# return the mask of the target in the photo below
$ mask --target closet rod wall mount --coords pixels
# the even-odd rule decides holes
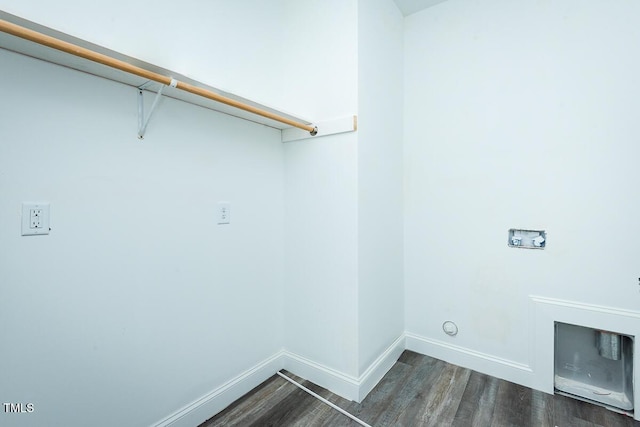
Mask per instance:
[[[166,86],[164,85],[160,85],[155,97],[154,101],[148,114],[146,119],[144,113],[144,91],[149,84],[148,82],[147,84],[143,85],[138,88],[138,137],[140,140],[144,139],[144,135],[146,131],[147,126],[160,100],[163,91]]]

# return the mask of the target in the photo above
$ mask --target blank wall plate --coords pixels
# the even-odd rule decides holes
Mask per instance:
[[[230,203],[228,202],[218,202],[217,207],[217,223],[220,224],[229,224],[230,222]]]
[[[21,230],[23,236],[32,235],[45,235],[49,234],[50,228],[50,207],[49,203],[22,203],[22,225]]]

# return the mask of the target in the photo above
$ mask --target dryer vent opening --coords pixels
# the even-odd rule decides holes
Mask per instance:
[[[602,405],[619,412],[632,413],[634,409],[633,402],[633,353],[634,337],[610,331],[603,330],[556,322],[555,327],[555,366],[554,385],[557,393]]]

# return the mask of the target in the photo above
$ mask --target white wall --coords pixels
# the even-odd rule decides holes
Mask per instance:
[[[392,0],[359,0],[358,5],[358,99],[359,103],[358,160],[358,274],[359,375],[363,373],[404,332],[403,265],[403,197],[402,148],[403,124],[402,120],[403,96],[403,17]]]
[[[268,173],[267,186],[280,166],[281,187],[274,190],[259,186],[249,196],[249,209],[271,237],[278,235],[288,250],[283,258],[282,247],[270,245],[256,248],[271,255],[259,260],[229,252],[234,261],[228,267],[253,272],[247,265],[259,264],[255,275],[266,274],[262,290],[270,296],[252,292],[254,276],[218,279],[244,285],[224,301],[227,316],[239,320],[245,309],[253,311],[244,322],[226,324],[228,336],[252,347],[245,356],[257,363],[285,346],[290,354],[308,359],[308,363],[352,384],[365,367],[359,361],[358,244],[358,166],[364,164],[369,181],[375,162],[373,150],[358,158],[358,134],[347,134],[278,146],[284,153],[284,163],[275,164],[273,158],[265,162],[247,159],[236,166],[235,158],[209,156],[207,160],[235,168],[223,178],[232,182],[250,166]],[[0,5],[5,11],[216,86],[320,121],[358,113],[358,1],[305,2],[294,1],[237,3],[220,1],[203,4],[188,1],[178,12],[153,7],[146,2],[117,2],[108,6],[81,4],[68,0],[63,7],[46,4]],[[204,395],[251,366],[226,352],[211,360],[226,377],[216,378],[194,392],[175,387],[176,394],[168,397],[163,414]],[[387,329],[379,336],[372,333],[376,319],[371,318],[377,301],[369,301],[362,313],[372,324],[363,332],[367,335],[364,364],[370,363],[397,335],[402,321],[401,310],[393,303],[393,321],[383,322]],[[392,265],[378,283],[371,275],[377,271],[366,271],[368,284],[365,299],[388,295],[401,275]],[[147,246],[144,239],[135,239],[137,262],[150,267],[169,258],[152,239]],[[155,115],[146,138],[177,132],[185,114],[178,111],[174,121],[165,123],[161,116]],[[390,150],[378,142],[378,152],[396,156],[388,175],[394,179],[384,190],[389,197],[399,197],[397,182],[398,152],[395,146]],[[197,247],[182,253],[188,258],[202,258],[222,251],[221,246]],[[121,221],[136,226],[118,208],[111,208],[104,216],[118,226]],[[280,208],[285,220],[264,215],[254,199],[262,200],[267,210]],[[398,248],[400,223],[390,220],[391,248]],[[138,179],[149,186],[167,186],[141,170]],[[258,310],[251,304],[241,308],[246,295],[256,295],[252,303],[262,302],[264,309]],[[184,163],[202,158],[200,147],[189,150]],[[368,130],[372,136],[378,112],[369,108]],[[261,335],[257,342],[253,332],[245,332],[263,317],[271,317],[254,332]],[[366,249],[367,262],[384,256],[384,251]],[[373,49],[377,39],[371,26],[367,28],[368,49]],[[138,202],[138,191],[110,205]],[[367,101],[377,94],[374,82],[366,82],[371,86],[363,100]],[[153,277],[136,274],[140,281],[166,278],[162,271]],[[397,10],[387,2],[385,13],[392,9],[397,31]],[[235,247],[245,246],[251,238],[244,234]],[[370,242],[376,233],[371,221],[367,233]],[[387,222],[388,211],[371,212]],[[377,60],[368,50],[364,65]],[[92,235],[83,234],[84,241],[97,245]],[[171,214],[172,226],[182,219],[175,213]],[[104,268],[99,260],[85,268]],[[393,129],[381,127],[375,135],[382,135]],[[111,110],[105,107],[100,117],[111,116]],[[205,304],[201,294],[195,294],[198,304]],[[188,132],[198,133],[198,125],[191,125]],[[30,98],[35,101],[42,95],[33,91]],[[109,189],[109,193],[115,200],[120,193]],[[188,280],[201,281],[204,272]],[[395,101],[398,105],[401,93],[394,91]],[[198,172],[189,170],[185,182]],[[400,58],[400,52],[390,52],[390,57]],[[164,123],[166,129],[154,127],[156,122]],[[197,8],[198,15],[182,11]],[[270,334],[263,334],[263,328],[274,328]],[[128,238],[132,233],[127,229],[121,238]],[[235,201],[232,209],[235,218],[238,207]],[[167,320],[167,327],[177,328],[176,324]],[[86,155],[91,155],[96,149],[93,144]],[[396,66],[383,77],[393,76]],[[203,183],[213,179],[204,173]],[[377,19],[370,8],[371,23]],[[174,192],[184,199],[183,189]],[[192,274],[181,270],[179,277]],[[262,343],[269,342],[270,353]],[[132,319],[129,328],[138,326]],[[396,288],[396,300],[402,296]],[[204,192],[194,191],[194,198]],[[191,207],[192,198],[184,203]],[[250,33],[239,28],[252,28]],[[58,139],[67,139],[65,132]],[[394,252],[397,261],[401,252]]]
[[[241,1],[215,0],[211,1],[183,0],[179,4],[159,6],[157,2],[151,0],[92,2],[77,0],[16,2],[9,0],[0,0],[1,10],[132,57],[184,75],[217,88],[229,91],[256,101],[279,107],[282,84],[282,43],[280,27],[284,14],[281,1],[245,0]]]
[[[5,325],[0,355],[0,394],[3,402],[33,402],[36,411],[31,414],[0,414],[2,426],[64,425],[127,426],[151,425],[278,352],[282,342],[283,225],[284,199],[282,143],[278,131],[166,98],[155,113],[143,143],[136,138],[137,120],[136,89],[11,53],[0,51],[4,79],[0,84],[0,195],[0,324]],[[51,235],[20,237],[21,201],[51,202]],[[232,202],[232,224],[215,226],[214,213],[219,199]]]
[[[285,143],[285,348],[339,374],[357,375],[358,269],[357,261],[358,251],[358,141],[356,133]],[[357,2],[338,0],[318,2],[301,2],[292,0],[287,3],[287,17],[284,33],[291,44],[285,44],[287,62],[285,95],[301,114],[328,119],[357,113]]]
[[[529,321],[530,295],[637,310],[639,298],[637,261],[640,251],[634,237],[639,235],[637,188],[640,172],[635,160],[640,154],[637,138],[640,60],[633,52],[640,50],[640,5],[633,1],[591,1],[565,0],[558,2],[488,0],[483,2],[450,0],[405,19],[405,242],[406,330],[455,353],[455,348],[528,367],[535,348]],[[542,251],[507,248],[508,228],[547,229],[549,246]],[[457,337],[451,339],[440,330],[444,320],[454,320],[461,329]],[[508,376],[506,369],[493,374]]]
[[[358,4],[356,0],[281,0],[282,13],[278,27],[281,32],[281,42],[279,46],[282,56],[279,72],[283,82],[277,104],[287,110],[316,121],[320,121],[357,114],[358,102],[358,26]]]
[[[323,120],[357,114],[358,95],[357,1],[305,2],[283,0],[279,2],[208,2],[187,1],[179,10],[159,9],[147,2],[116,2],[109,5],[87,5],[68,0],[63,4],[0,4],[5,11],[210,84],[317,120]],[[256,168],[274,173],[280,167],[281,186],[274,191],[258,186],[250,196],[251,215],[260,217],[270,236],[279,235],[281,247],[258,247],[271,255],[259,260],[244,258],[234,253],[238,261],[228,266],[242,269],[254,263],[273,266],[271,271],[255,270],[265,275],[264,291],[269,297],[257,293],[253,302],[265,304],[260,311],[249,305],[253,312],[243,324],[228,326],[228,335],[254,347],[245,355],[256,363],[272,355],[284,345],[294,355],[308,358],[309,363],[350,381],[358,376],[358,189],[357,134],[347,134],[279,146],[280,156],[284,150],[284,163],[246,161],[237,166],[229,159],[210,158],[236,168],[225,180],[244,173],[250,162]],[[227,353],[212,360],[227,377],[216,379],[194,393],[174,387],[179,395],[168,399],[164,414],[216,388],[249,367]],[[232,312],[246,300],[239,296],[254,295],[249,279],[237,278],[244,286],[225,301],[227,311]],[[260,208],[252,202],[258,192],[267,210],[279,208],[286,219],[287,229],[283,228],[283,218],[264,217]],[[153,254],[140,249],[138,262],[152,266],[159,260]],[[104,215],[116,224],[127,219],[116,208]],[[254,332],[244,332],[265,316],[270,318],[254,331],[261,336],[255,344]],[[193,250],[201,258],[218,247],[202,249],[196,246]],[[152,138],[155,124],[163,119],[155,116],[146,137]],[[189,155],[199,161],[202,154],[195,148]],[[273,352],[266,352],[262,341],[268,341]],[[262,334],[263,328],[274,328],[270,334]],[[149,243],[151,249],[158,250],[156,243]],[[287,252],[284,258],[283,247],[286,241]],[[278,287],[271,283],[279,277]],[[267,306],[274,312],[266,315]],[[93,243],[92,235],[84,238]],[[159,185],[155,179],[148,185]]]
[[[341,373],[352,375],[357,375],[357,195],[357,141],[353,135],[344,135],[317,140],[287,144],[285,148],[285,332],[285,346],[287,350]]]
[[[0,241],[4,242],[0,259],[0,323],[11,326],[3,346],[0,391],[4,400],[33,401],[38,409],[30,418],[15,418],[20,426],[39,420],[65,425],[88,416],[107,425],[150,425],[285,348],[317,371],[354,384],[403,329],[403,314],[408,334],[454,360],[461,353],[499,362],[525,372],[540,358],[533,345],[530,296],[635,309],[638,272],[631,265],[639,255],[631,237],[638,234],[633,186],[638,180],[633,124],[640,92],[636,79],[640,65],[632,53],[639,48],[638,5],[630,0],[581,2],[448,1],[406,18],[402,40],[399,13],[391,1],[188,1],[179,8],[160,8],[147,1],[92,4],[70,0],[59,3],[0,1],[0,9],[230,91],[319,121],[359,114],[359,132],[282,144],[276,131],[171,100],[163,100],[142,144],[135,138],[136,118],[134,89],[4,52],[0,131]],[[20,201],[51,201],[53,234],[46,237],[19,237]],[[544,228],[550,235],[544,252],[507,249],[508,228]],[[194,212],[212,213],[218,200],[232,201],[232,225],[199,227]],[[461,332],[453,339],[440,331],[443,320],[456,320]],[[508,378],[512,373],[499,367],[490,373]],[[45,86],[33,85],[48,73]]]
[[[287,7],[288,19],[285,33],[292,44],[284,57],[291,59],[287,68],[285,91],[289,91],[298,111],[316,117],[331,118],[358,114],[358,133],[295,142],[285,145],[286,221],[285,346],[287,350],[312,362],[317,369],[303,372],[306,377],[337,392],[347,390],[347,396],[355,400],[362,399],[389,366],[384,365],[396,355],[393,351],[383,360],[378,359],[403,333],[402,190],[402,31],[402,16],[392,1],[382,0],[375,2],[351,2],[337,1],[309,4],[295,1]],[[358,384],[352,395],[348,384]],[[334,376],[335,381],[327,381],[327,372]],[[314,90],[307,96],[299,96],[310,88]],[[301,50],[311,54],[300,57]]]

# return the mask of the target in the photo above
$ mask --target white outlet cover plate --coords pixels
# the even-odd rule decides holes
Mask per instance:
[[[217,224],[230,224],[230,210],[231,206],[230,202],[224,202],[222,201],[217,203]]]
[[[45,235],[49,234],[50,228],[50,203],[26,203],[22,203],[22,228],[21,226],[22,236],[35,235]],[[40,221],[40,226],[36,228],[31,227],[31,210],[41,210]]]

